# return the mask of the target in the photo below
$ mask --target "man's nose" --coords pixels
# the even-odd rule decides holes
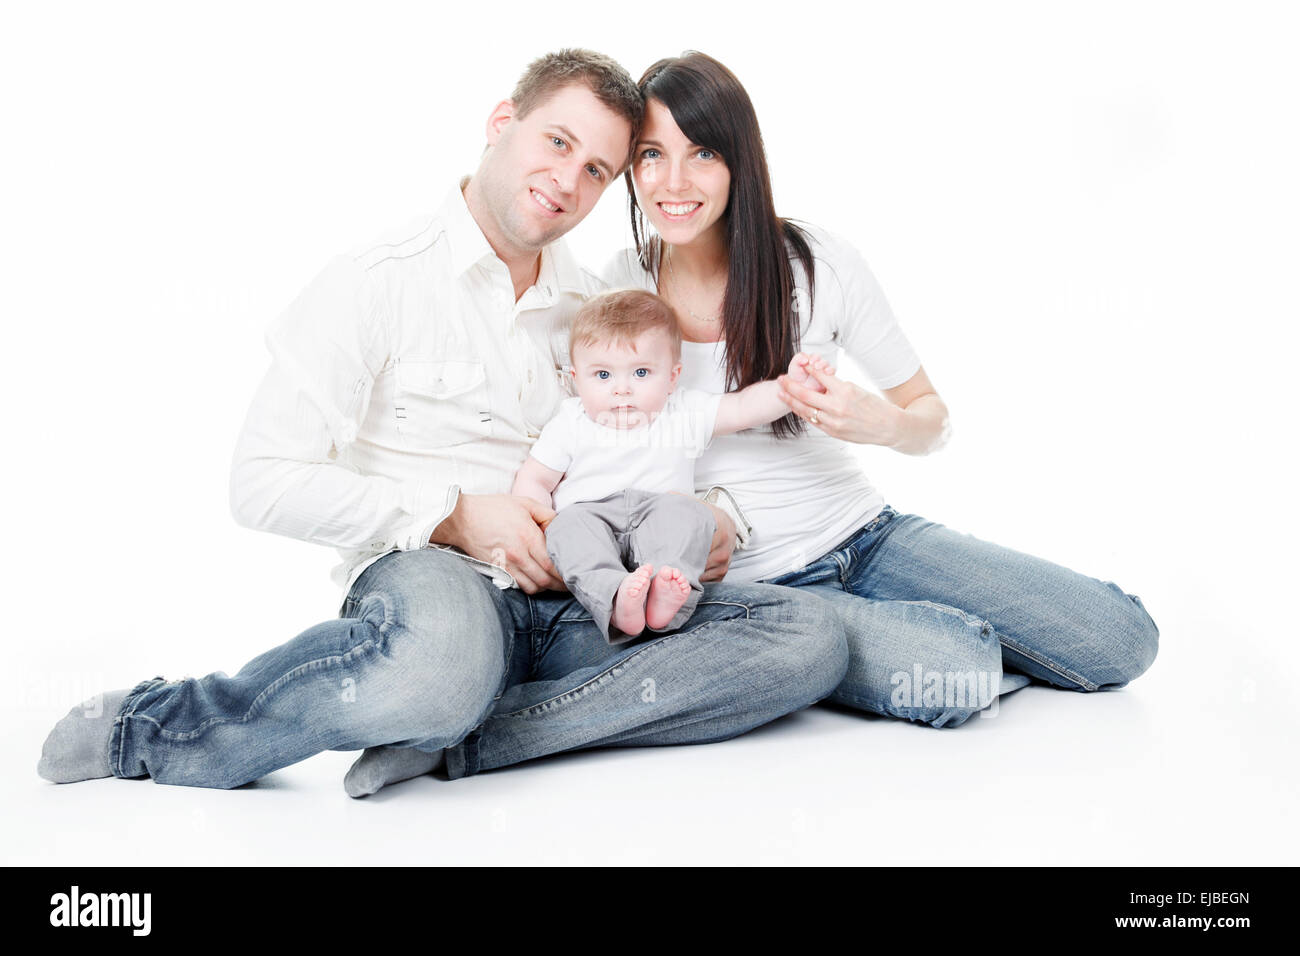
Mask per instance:
[[[581,172],[581,164],[572,163],[559,166],[553,171],[552,178],[558,190],[567,196],[571,196],[576,191],[578,179]]]

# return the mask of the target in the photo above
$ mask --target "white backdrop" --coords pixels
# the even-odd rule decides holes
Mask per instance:
[[[987,811],[965,846],[980,862],[1296,862],[1292,720],[1297,707],[1292,400],[1284,383],[1297,339],[1300,222],[1297,17],[1288,4],[1106,3],[513,3],[401,3],[35,3],[0,13],[0,98],[6,479],[5,853],[11,861],[138,862],[317,860],[815,860],[921,862],[965,862],[946,831],[925,842],[932,821],[960,822],[963,793]],[[694,47],[723,60],[746,84],[762,121],[780,212],[849,236],[865,254],[954,418],[951,446],[928,459],[863,448],[862,463],[892,505],[1114,581],[1142,596],[1163,634],[1153,670],[1121,693],[1088,697],[1032,688],[1006,701],[999,717],[949,733],[816,709],[740,740],[711,747],[569,756],[454,784],[420,780],[379,799],[349,803],[339,785],[348,756],[328,753],[236,793],[215,794],[115,781],[52,788],[33,774],[45,730],[78,699],[148,677],[224,671],[337,611],[332,551],[236,528],[226,506],[227,469],[236,433],[267,360],[261,332],[329,258],[436,204],[456,177],[476,166],[487,114],[534,55],[575,44],[617,56],[636,77],[652,60]],[[570,242],[591,266],[628,241],[623,185],[617,182]],[[608,788],[657,821],[616,847],[584,840],[584,812]],[[321,813],[371,837],[322,851],[310,838]],[[1011,824],[1081,832],[1079,841],[1004,839]],[[140,838],[162,827],[189,837],[186,857]],[[68,827],[111,806],[116,826]],[[892,814],[915,827],[877,829]],[[963,768],[960,787],[935,767]]]

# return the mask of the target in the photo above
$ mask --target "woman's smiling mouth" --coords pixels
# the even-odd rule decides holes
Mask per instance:
[[[668,219],[683,219],[688,218],[702,206],[702,202],[668,203],[661,202],[656,204]]]

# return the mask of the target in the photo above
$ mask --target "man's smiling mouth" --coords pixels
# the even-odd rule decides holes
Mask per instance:
[[[535,203],[545,210],[552,213],[559,213],[564,211],[562,207],[552,202],[546,197],[535,189],[530,189],[530,193]]]

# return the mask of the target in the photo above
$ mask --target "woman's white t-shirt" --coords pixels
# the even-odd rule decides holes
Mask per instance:
[[[716,438],[696,463],[695,483],[698,494],[717,484],[731,492],[753,528],[748,548],[734,552],[726,579],[737,584],[763,580],[800,569],[820,557],[876,516],[885,504],[844,443],[809,425],[800,437],[775,439],[770,425]],[[811,311],[806,273],[795,258],[796,306],[802,315],[800,349],[837,365],[840,348],[856,360],[878,389],[888,389],[904,383],[919,370],[921,362],[899,326],[874,276],[852,244],[816,227],[804,226],[814,258],[814,282]],[[720,393],[726,391],[725,343],[683,343],[680,386]],[[633,248],[617,254],[602,273],[610,287],[657,290],[656,278],[641,267]]]

